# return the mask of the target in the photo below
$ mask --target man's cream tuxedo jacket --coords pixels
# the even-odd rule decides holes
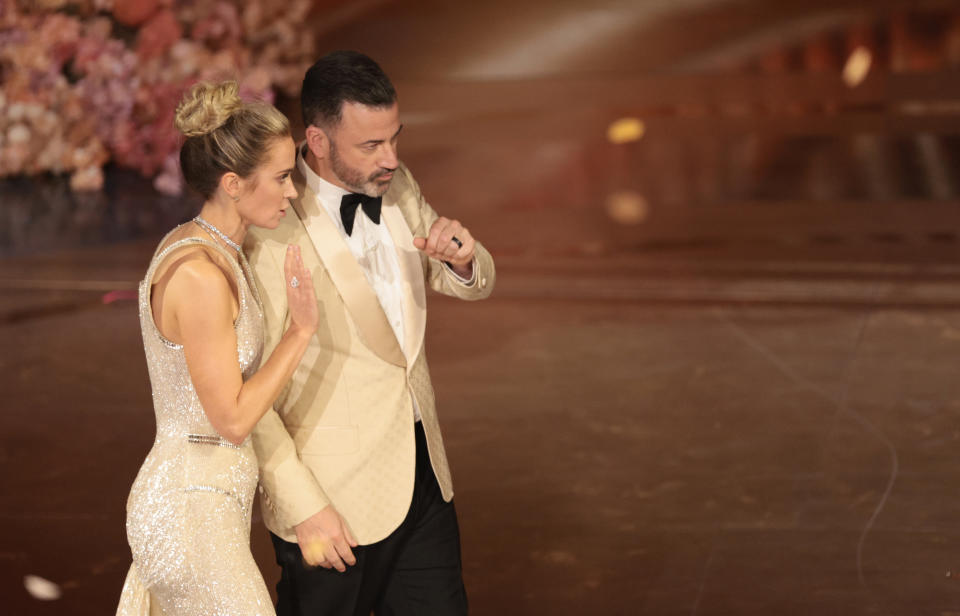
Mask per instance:
[[[436,412],[434,395],[423,347],[426,317],[425,285],[445,294],[471,300],[486,298],[494,287],[495,273],[492,256],[478,243],[475,252],[473,284],[463,285],[442,263],[428,258],[413,246],[413,237],[425,237],[437,216],[422,195],[410,172],[401,164],[383,200],[381,223],[386,225],[395,244],[404,286],[403,308],[405,347],[401,348],[374,291],[327,212],[322,209],[298,172],[295,181],[300,196],[276,230],[252,228],[245,246],[263,301],[267,332],[264,358],[278,343],[289,322],[283,265],[288,244],[300,245],[304,263],[312,273],[320,314],[320,325],[291,381],[251,434],[259,462],[262,509],[267,528],[285,540],[296,542],[294,527],[329,504],[335,506],[360,544],[369,544],[385,538],[402,523],[411,502],[415,460],[413,394],[421,415],[433,468],[445,500],[453,498],[452,484]]]

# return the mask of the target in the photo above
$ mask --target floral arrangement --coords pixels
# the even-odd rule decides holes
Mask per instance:
[[[230,78],[240,81],[242,96],[272,101],[276,90],[295,97],[305,70],[315,59],[314,37],[302,25],[312,6],[311,0],[290,0],[280,3],[263,0],[0,0],[0,177],[47,172],[70,174],[70,187],[75,190],[99,190],[103,184],[103,165],[111,160],[153,179],[154,187],[165,194],[180,194],[183,186],[178,163],[179,136],[173,125],[173,112],[183,92],[197,81]]]

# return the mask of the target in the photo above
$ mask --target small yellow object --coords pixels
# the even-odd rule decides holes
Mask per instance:
[[[607,137],[610,142],[616,144],[623,144],[640,140],[643,136],[645,132],[645,125],[641,119],[628,117],[619,119],[610,124],[607,131]]]
[[[625,190],[614,192],[607,196],[605,205],[607,213],[612,220],[623,225],[636,225],[642,223],[649,217],[650,207],[646,199],[639,192]]]
[[[843,70],[842,79],[847,86],[853,88],[863,82],[870,70],[872,62],[872,54],[866,47],[860,46],[853,50],[848,58]]]
[[[325,554],[326,542],[320,539],[309,541],[305,551],[304,556],[307,561],[320,562],[326,559]]]

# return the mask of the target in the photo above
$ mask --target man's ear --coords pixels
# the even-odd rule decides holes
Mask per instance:
[[[330,141],[324,130],[314,125],[308,125],[305,130],[306,142],[307,146],[316,158],[321,159],[327,159],[330,145]]]

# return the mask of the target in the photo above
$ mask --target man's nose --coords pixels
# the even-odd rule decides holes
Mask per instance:
[[[398,165],[397,145],[387,143],[383,149],[381,158],[378,162],[379,166],[385,169],[396,169]]]

